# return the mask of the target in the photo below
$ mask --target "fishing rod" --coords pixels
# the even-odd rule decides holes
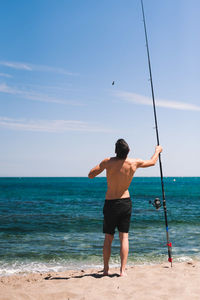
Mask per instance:
[[[157,118],[155,101],[153,84],[151,67],[150,56],[149,50],[147,33],[145,17],[144,10],[143,0],[141,0],[142,13],[143,17],[144,28],[146,44],[147,53],[148,61],[149,72],[150,76],[151,90],[153,104],[153,108],[155,125],[156,133],[157,143],[158,147],[160,145],[159,138],[158,125]],[[169,240],[168,219],[167,221],[167,209],[166,205],[165,194],[163,178],[162,164],[161,160],[161,156],[159,153],[159,160],[160,174],[162,190],[162,195],[164,214],[165,218],[166,232],[167,243],[168,251],[168,261],[171,262],[171,268],[172,266],[172,244]]]

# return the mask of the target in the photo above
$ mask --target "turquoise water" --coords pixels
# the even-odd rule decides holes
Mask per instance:
[[[59,271],[78,268],[102,267],[102,248],[104,236],[102,232],[102,216],[106,186],[106,178],[96,178],[92,180],[87,178],[0,178],[0,275],[6,275],[21,272],[36,272]],[[130,243],[129,264],[138,263],[153,263],[167,261],[166,233],[165,228],[163,208],[157,211],[149,202],[161,196],[160,178],[137,178],[133,179],[130,189],[133,205],[133,209],[130,233]],[[164,178],[166,197],[170,238],[173,248],[173,257],[175,261],[180,261],[194,259],[200,260],[200,177],[180,177],[172,178]],[[112,249],[111,265],[116,266],[120,264],[119,251],[119,239],[116,233]]]

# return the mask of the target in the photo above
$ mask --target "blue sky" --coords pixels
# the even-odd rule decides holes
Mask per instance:
[[[144,159],[148,159],[153,153],[156,143],[146,51],[140,1],[136,0],[103,0],[99,1],[89,0],[73,0],[13,1],[9,0],[1,3],[0,18],[1,43],[0,54],[0,176],[87,176],[89,169],[106,157],[114,156],[114,144],[118,138],[125,137],[131,148],[130,156]],[[160,142],[164,149],[162,155],[164,176],[200,176],[198,158],[200,146],[199,138],[200,118],[199,84],[200,72],[200,21],[199,17],[200,5],[198,0],[187,1],[187,0],[168,1],[144,0],[145,9],[157,109]],[[157,167],[137,171],[137,176],[159,176],[159,171]],[[114,79],[115,85],[111,86]]]

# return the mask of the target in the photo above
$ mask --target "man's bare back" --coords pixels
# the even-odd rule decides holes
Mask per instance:
[[[137,168],[143,168],[153,166],[155,165],[159,155],[162,151],[162,146],[157,146],[154,154],[150,160],[132,159],[130,158],[122,159],[115,157],[105,159],[98,165],[91,170],[88,176],[90,178],[94,178],[104,170],[106,169],[107,182],[107,186],[106,199],[108,200],[125,198],[130,197],[128,189],[130,185]]]
[[[107,185],[106,199],[110,200],[130,197],[128,189],[129,187],[137,167],[135,161],[128,158],[126,159],[119,159],[115,157],[113,157],[105,160],[106,167]]]

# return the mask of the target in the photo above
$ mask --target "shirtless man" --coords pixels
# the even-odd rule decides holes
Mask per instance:
[[[103,249],[104,267],[104,275],[108,275],[109,267],[109,261],[111,253],[111,245],[113,240],[116,226],[118,228],[120,241],[120,255],[121,259],[120,276],[126,275],[125,272],[125,267],[127,262],[129,247],[128,234],[130,223],[132,209],[132,205],[128,189],[137,168],[143,168],[150,167],[155,165],[162,150],[162,146],[157,146],[154,155],[148,160],[126,158],[130,150],[128,145],[123,139],[119,139],[115,145],[115,149],[116,157],[106,158],[89,172],[88,177],[93,178],[95,177],[105,170],[106,170],[107,182],[107,187],[106,198],[103,210],[104,216],[103,233],[105,233],[105,237]]]

